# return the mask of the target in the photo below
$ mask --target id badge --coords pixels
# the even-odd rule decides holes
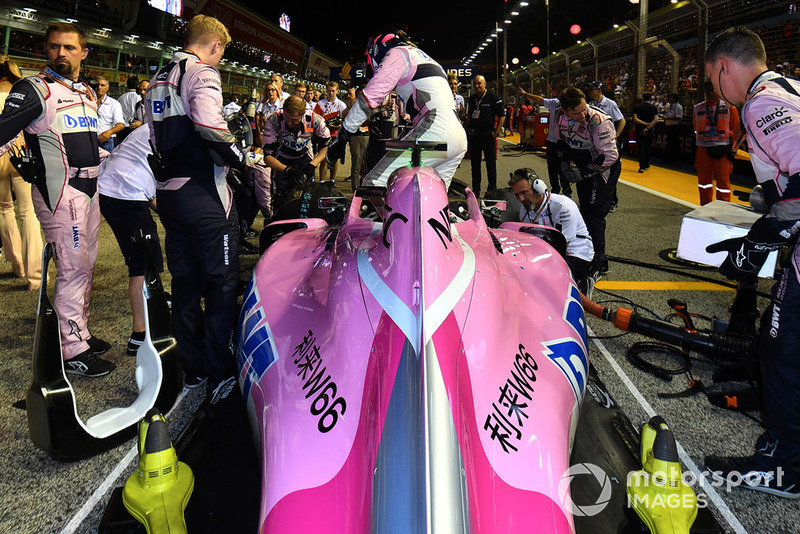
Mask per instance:
[[[473,119],[478,119],[480,114],[480,110],[478,109],[474,110],[473,111],[471,117]]]

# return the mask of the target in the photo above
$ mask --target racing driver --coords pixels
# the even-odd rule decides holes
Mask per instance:
[[[343,127],[328,149],[326,160],[330,162],[344,158],[347,141],[373,114],[373,110],[382,104],[388,95],[394,90],[405,103],[405,110],[411,117],[412,129],[403,140],[435,141],[448,144],[446,153],[436,152],[423,152],[422,165],[433,167],[448,187],[457,168],[467,150],[466,134],[455,109],[455,102],[445,73],[441,66],[411,42],[403,32],[399,31],[395,33],[380,35],[370,40],[366,51],[367,73],[370,80],[344,120]],[[393,170],[408,164],[408,154],[391,150],[364,178],[363,185],[384,186]]]

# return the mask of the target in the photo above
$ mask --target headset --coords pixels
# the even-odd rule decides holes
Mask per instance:
[[[533,191],[538,195],[544,195],[547,191],[547,185],[543,180],[539,179],[537,174],[532,168],[521,168],[509,174],[512,177],[516,175],[523,177],[530,183]]]
[[[543,180],[536,178],[531,183],[532,188],[534,192],[535,192],[539,195],[544,195],[547,191],[547,186]]]

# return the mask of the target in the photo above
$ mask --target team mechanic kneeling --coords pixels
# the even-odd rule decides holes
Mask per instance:
[[[535,172],[529,168],[520,168],[510,174],[509,186],[522,204],[519,221],[549,226],[558,230],[563,234],[567,242],[566,262],[571,270],[574,279],[578,281],[579,289],[586,294],[588,290],[588,277],[594,253],[593,243],[584,220],[576,203],[567,196],[550,193],[544,181],[538,178]]]

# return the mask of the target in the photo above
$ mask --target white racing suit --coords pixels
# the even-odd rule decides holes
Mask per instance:
[[[352,134],[371,117],[373,110],[382,104],[393,89],[405,103],[405,110],[411,117],[413,128],[403,139],[447,143],[447,152],[422,151],[422,164],[434,168],[448,187],[457,168],[467,150],[466,134],[455,109],[455,102],[444,71],[441,66],[418,48],[406,45],[395,47],[388,51],[361,95],[344,120],[343,127]],[[385,186],[390,174],[396,169],[407,165],[411,155],[406,151],[390,151],[364,178],[362,185]]]
[[[97,131],[97,99],[88,85],[64,78],[48,67],[43,73],[17,82],[10,92],[0,119],[0,154],[8,151],[18,133],[23,129],[26,143],[36,158],[34,186],[32,190],[33,204],[47,242],[52,244],[57,273],[53,304],[59,321],[63,358],[69,359],[89,349],[87,341],[91,336],[88,327],[90,293],[97,254],[100,217],[96,180],[100,158]]]
[[[800,250],[791,237],[787,241],[793,248],[772,291],[772,302],[762,315],[759,350],[763,382],[764,425],[766,430],[757,443],[758,456],[769,463],[791,469],[796,480],[800,475],[800,336]],[[749,152],[757,179],[764,189],[765,199],[771,210],[763,218],[774,218],[785,232],[797,234],[797,224],[800,219],[800,152],[797,147],[797,140],[800,136],[800,82],[786,79],[771,70],[760,76],[751,87],[742,110],[743,123],[746,129]]]

